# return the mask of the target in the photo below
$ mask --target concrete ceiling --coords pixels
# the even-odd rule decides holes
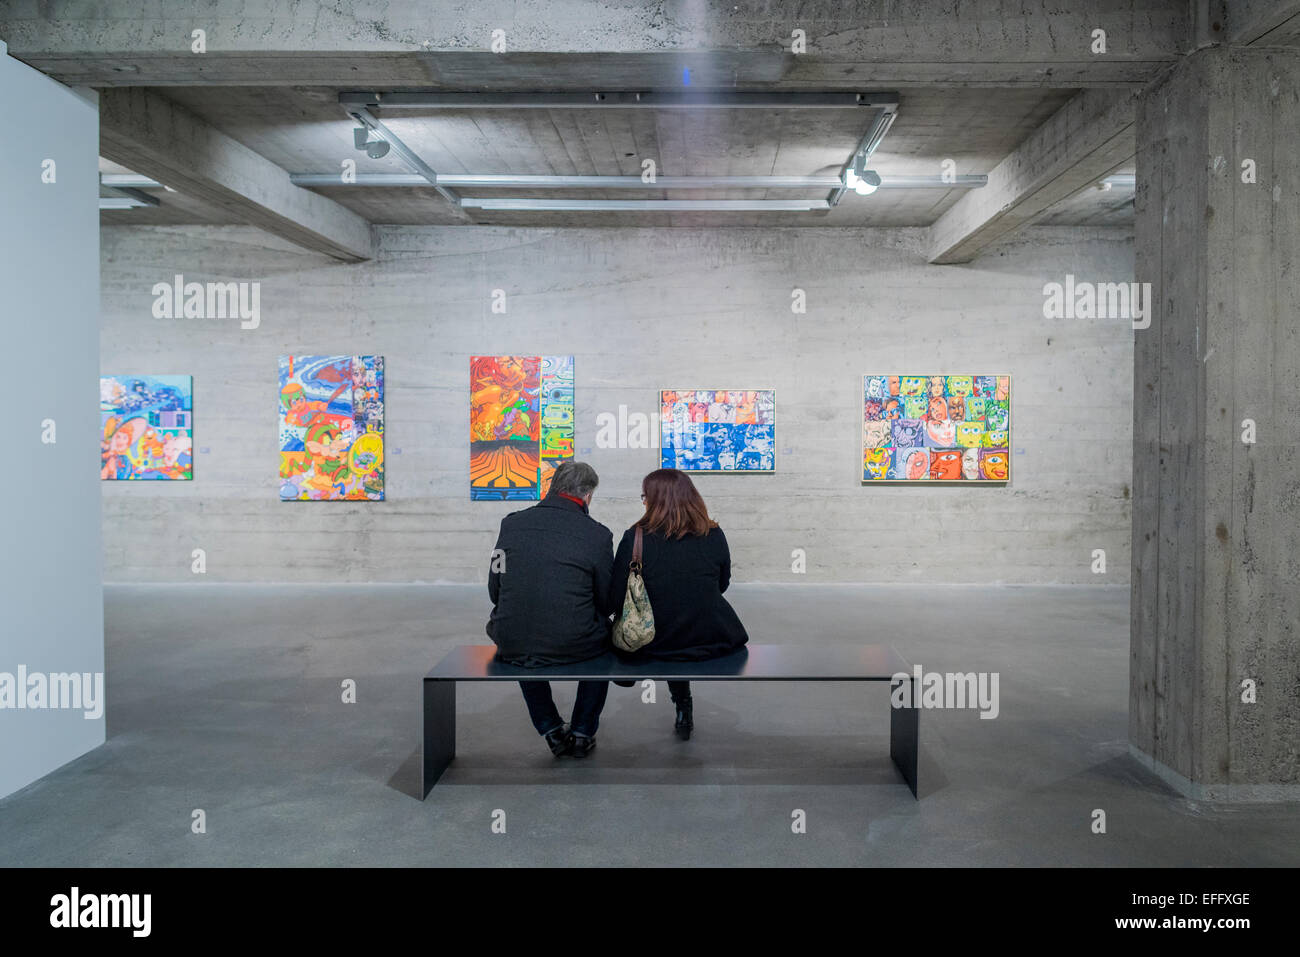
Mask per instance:
[[[862,109],[660,110],[600,108],[590,109],[383,111],[382,120],[439,173],[641,175],[643,158],[654,159],[659,176],[748,175],[834,175],[852,153],[869,124],[870,112]],[[466,224],[572,226],[928,226],[969,191],[961,189],[883,189],[866,198],[848,192],[838,207],[826,212],[567,212],[458,210],[431,188],[339,186],[316,190],[375,224]],[[938,176],[946,159],[954,160],[956,173],[988,173],[1078,91],[1058,88],[900,88],[898,117],[870,165],[882,174]],[[409,172],[393,154],[375,161],[352,147],[353,122],[339,108],[337,87],[182,86],[155,89],[208,124],[289,172],[339,174],[344,160],[355,160],[358,174]],[[464,195],[656,199],[826,198],[826,190],[630,191],[538,191],[473,188]],[[179,193],[154,190],[161,206],[101,213],[106,224],[228,223],[238,220],[229,213]],[[1043,220],[1058,224],[1124,224],[1132,221],[1131,190],[1102,193],[1091,189],[1062,202]]]
[[[1134,188],[1117,186],[1104,190],[1094,186],[1085,189],[1061,201],[1035,222],[1039,225],[1104,226],[1132,226],[1135,220]],[[1129,164],[1115,171],[1116,175],[1133,177],[1136,172],[1136,166]]]
[[[398,0],[343,5],[334,0],[106,0],[102,2],[0,4],[0,30],[11,55],[67,84],[100,91],[102,155],[174,188],[156,207],[104,213],[105,222],[244,222],[346,262],[374,255],[373,223],[457,224],[926,226],[930,262],[966,262],[1027,223],[1126,224],[1133,220],[1129,189],[1095,190],[1094,183],[1133,162],[1138,93],[1192,52],[1220,44],[1291,47],[1300,44],[1300,0],[906,0],[811,0],[794,5],[747,0],[672,3],[474,3]],[[661,91],[695,90],[814,92],[898,91],[899,118],[871,163],[882,175],[934,175],[948,158],[959,173],[988,175],[983,189],[886,190],[865,198],[849,194],[825,212],[490,212],[462,206],[429,187],[298,187],[289,173],[338,174],[347,159],[361,171],[399,172],[396,157],[371,162],[351,147],[351,125],[336,104],[339,91]],[[868,124],[857,111],[635,112],[597,110],[467,111],[383,118],[443,174],[628,175],[651,157],[662,176],[822,174],[838,169]],[[772,192],[761,198],[799,198],[798,192]]]

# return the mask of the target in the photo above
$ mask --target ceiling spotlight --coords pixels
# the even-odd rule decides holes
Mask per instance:
[[[381,158],[389,152],[390,144],[380,137],[378,133],[364,126],[360,126],[354,129],[354,147],[359,150],[364,149],[368,156],[373,159]]]
[[[870,170],[866,170],[857,180],[853,187],[856,193],[860,195],[869,195],[875,192],[882,182],[881,177],[874,171]]]
[[[862,168],[866,158],[858,155],[852,165],[845,169],[843,181],[846,188],[853,189],[858,195],[869,195],[875,192],[882,182],[879,174],[874,171]]]

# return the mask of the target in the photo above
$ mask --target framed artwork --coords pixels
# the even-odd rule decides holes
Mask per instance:
[[[572,356],[473,356],[470,360],[470,499],[487,501],[538,500],[547,494],[554,469],[574,457],[574,361]]]
[[[862,483],[923,482],[1006,483],[1009,479],[1010,415],[1010,377],[1006,375],[865,375],[862,380]]]
[[[661,467],[696,472],[775,472],[775,390],[666,390],[660,392],[661,412]]]
[[[279,402],[280,498],[284,501],[346,500],[351,501],[384,501],[384,360],[382,356],[279,356]]]
[[[193,476],[192,438],[192,376],[134,376],[101,376],[101,480],[191,480]]]

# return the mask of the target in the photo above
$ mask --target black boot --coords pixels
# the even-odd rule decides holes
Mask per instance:
[[[562,726],[553,730],[544,736],[547,744],[555,757],[559,758],[572,752],[574,741],[573,735],[564,727]]]
[[[676,714],[675,729],[677,736],[683,740],[689,740],[693,727],[693,699],[688,695],[676,701]]]

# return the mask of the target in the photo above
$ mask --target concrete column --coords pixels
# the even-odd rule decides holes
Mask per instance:
[[[22,787],[105,742],[104,658],[99,449],[102,432],[98,413],[100,260],[97,172],[98,115],[93,92],[74,92],[8,56],[0,40],[0,87],[9,103],[23,105],[21,134],[0,137],[0,286],[4,300],[0,312],[5,348],[7,476],[0,504],[0,798]]]
[[[1300,52],[1213,47],[1190,56],[1146,93],[1138,107],[1136,279],[1152,284],[1153,324],[1135,335],[1130,741],[1132,753],[1189,797],[1208,800],[1294,800],[1300,797],[1300,257]],[[1255,702],[1243,701],[1245,682],[1253,682]]]

